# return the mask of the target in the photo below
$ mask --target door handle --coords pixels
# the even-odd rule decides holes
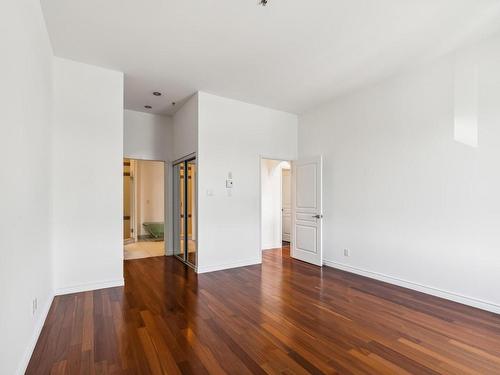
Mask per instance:
[[[316,214],[318,215],[314,215],[313,218],[320,219],[324,218],[323,217],[323,215],[321,214]]]

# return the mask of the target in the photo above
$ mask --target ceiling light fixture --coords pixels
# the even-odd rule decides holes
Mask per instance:
[[[152,93],[154,94],[152,95],[156,96],[160,96],[163,94],[160,92],[156,91]]]
[[[152,109],[152,106],[149,105],[145,105],[144,108],[148,109]]]

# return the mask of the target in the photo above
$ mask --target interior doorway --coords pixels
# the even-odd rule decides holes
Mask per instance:
[[[133,159],[123,159],[123,207],[124,259],[134,259],[165,255],[165,169],[164,161],[137,160]]]
[[[262,158],[261,161],[261,250],[276,250],[289,251],[291,238],[292,221],[291,208],[291,163],[287,161]]]
[[[280,250],[280,252],[268,252],[265,256],[273,256],[277,254],[288,255],[292,258],[319,266],[323,264],[322,252],[323,246],[322,228],[323,216],[323,184],[322,180],[323,160],[322,155],[290,161],[262,158],[260,159],[261,179],[261,237],[260,250]],[[261,257],[263,252],[259,251]]]

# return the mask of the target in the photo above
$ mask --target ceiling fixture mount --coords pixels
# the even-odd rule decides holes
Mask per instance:
[[[156,96],[160,96],[163,94],[160,92],[156,91],[152,93],[154,94],[152,95]]]
[[[265,6],[268,4],[268,0],[260,0],[259,3],[260,5]]]
[[[149,105],[145,105],[144,108],[148,109],[152,109],[152,106]]]

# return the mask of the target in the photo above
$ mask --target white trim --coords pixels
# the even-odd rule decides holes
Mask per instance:
[[[200,274],[205,273],[223,270],[241,267],[259,264],[261,264],[261,260],[258,258],[251,258],[253,259],[249,259],[237,262],[224,264],[215,265],[199,267],[195,271]]]
[[[54,298],[54,295],[51,295],[48,300],[40,314],[34,328],[34,331],[31,338],[22,360],[18,368],[17,374],[21,375],[25,374],[36,345],[44,325]]]
[[[176,165],[194,158],[195,160],[197,157],[197,152],[193,152],[191,153],[186,155],[171,162],[174,167]]]
[[[69,287],[61,288],[56,289],[55,295],[62,295],[82,292],[102,289],[114,287],[124,286],[124,279],[105,281],[92,283],[77,285]]]
[[[272,250],[279,249],[282,247],[282,242],[274,244],[266,244],[262,246],[262,251]]]
[[[363,276],[385,282],[402,287],[417,291],[452,301],[484,310],[494,313],[500,314],[500,305],[474,298],[465,296],[440,289],[405,280],[395,277],[372,271],[365,270],[360,268],[354,267],[334,261],[323,259],[323,264],[327,266],[345,271]]]

